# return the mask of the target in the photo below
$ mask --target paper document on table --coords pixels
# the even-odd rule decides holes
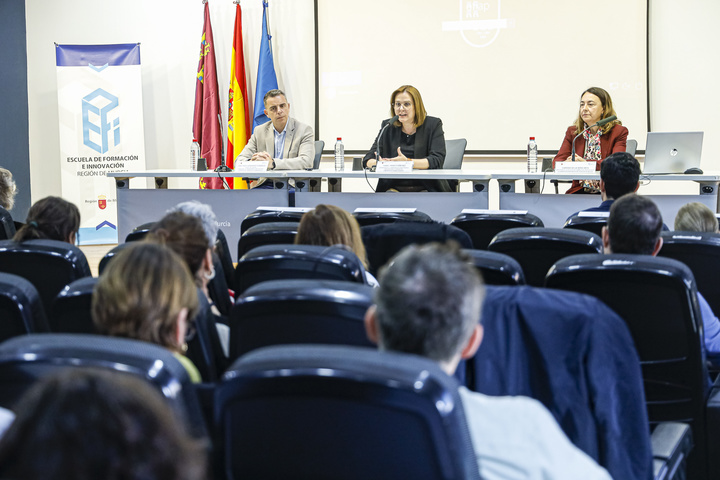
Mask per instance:
[[[555,173],[578,173],[589,174],[596,173],[596,161],[565,161],[563,162],[556,162],[555,167]]]
[[[376,173],[411,173],[413,170],[414,161],[410,160],[408,161],[381,161],[377,162]]]

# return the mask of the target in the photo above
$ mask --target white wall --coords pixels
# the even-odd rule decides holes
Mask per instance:
[[[147,162],[148,168],[174,168],[186,165],[190,134],[203,5],[200,0],[125,0],[121,2],[106,0],[26,0],[28,69],[30,154],[33,200],[52,194],[60,195],[60,173],[54,43],[120,43],[141,42]],[[704,130],[705,134],[702,167],[706,172],[720,171],[720,157],[714,153],[720,146],[720,118],[717,114],[717,84],[720,77],[720,64],[714,59],[720,46],[720,30],[715,26],[720,17],[720,3],[716,0],[650,0],[650,52],[651,126],[654,131]],[[314,124],[314,88],[303,87],[314,84],[314,52],[312,0],[270,0],[274,52],[280,87],[286,90],[295,116]],[[235,9],[231,0],[210,0],[221,93],[224,97],[229,79],[230,52]],[[248,87],[252,95],[254,91],[262,8],[260,0],[242,0]],[[507,164],[513,168],[523,159],[498,162],[467,161],[466,166],[473,169]],[[556,148],[554,145],[541,145],[542,149]],[[598,68],[614,68],[610,63]],[[563,132],[558,132],[558,146]]]

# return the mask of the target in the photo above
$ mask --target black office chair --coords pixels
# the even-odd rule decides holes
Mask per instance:
[[[130,242],[142,240],[149,232],[157,222],[149,222],[138,226],[133,229],[126,237],[125,242]]]
[[[0,342],[13,337],[31,333],[49,332],[49,328],[42,302],[36,289],[29,281],[19,276],[0,272]]]
[[[89,367],[118,371],[143,379],[153,385],[167,400],[174,413],[184,422],[195,437],[206,438],[207,432],[194,388],[184,367],[170,351],[160,346],[134,340],[93,335],[69,334],[33,334],[11,339],[0,344],[0,406],[11,409],[35,381],[45,376],[66,368]]]
[[[627,327],[621,318],[597,298],[572,292],[525,286],[488,286],[481,316],[484,331],[483,340],[476,355],[467,361],[468,388],[491,396],[518,395],[532,397],[543,403],[572,442],[609,471],[613,478],[649,478],[652,471],[652,452],[639,358]]]
[[[668,231],[660,233],[664,243],[657,256],[675,259],[687,265],[692,272],[696,282],[698,290],[707,301],[716,315],[720,314],[720,284],[717,279],[720,271],[720,233],[696,232]]]
[[[340,478],[345,480],[424,479],[479,479],[479,473],[456,381],[444,373],[437,364],[425,358],[358,347],[297,345],[270,347],[252,352],[238,360],[225,374],[217,389],[215,425],[217,432],[215,445],[218,456],[216,471],[229,480],[244,478],[292,478],[298,480]]]
[[[363,346],[377,348],[367,337],[364,326],[364,315],[373,302],[373,288],[365,284],[336,280],[303,279],[299,280],[275,280],[260,283],[248,288],[236,302],[230,318],[230,357],[231,361],[250,351],[265,346],[285,344],[333,344]]]
[[[416,210],[412,212],[393,211],[375,212],[353,212],[353,215],[361,227],[364,226],[400,222],[433,222],[432,218],[427,214]]]
[[[104,271],[107,266],[112,260],[116,255],[126,248],[130,247],[133,243],[120,243],[107,252],[99,262],[98,269],[99,275],[102,275]]]
[[[437,222],[398,222],[363,226],[361,232],[368,259],[369,271],[374,275],[396,254],[405,247],[412,244],[424,244],[432,242],[445,242],[449,240],[454,240],[463,248],[472,249],[472,242],[468,234],[455,226]]]
[[[644,255],[578,255],[562,259],[553,266],[546,279],[546,286],[590,294],[600,299],[623,319],[629,328],[641,361],[648,414],[651,425],[667,421],[679,421],[691,424],[695,447],[688,460],[689,478],[717,478],[719,473],[720,426],[707,424],[706,409],[708,405],[709,385],[702,335],[702,322],[693,275],[687,266],[675,260]],[[708,459],[716,463],[715,468],[708,471]]]
[[[532,214],[527,213],[523,214],[505,213],[461,213],[452,220],[450,224],[467,232],[470,236],[474,249],[485,250],[492,239],[501,231],[513,228],[534,227],[543,227],[544,225],[540,218]]]
[[[220,313],[225,316],[229,315],[230,311],[232,308],[232,300],[229,291],[230,287],[227,283],[223,265],[219,257],[215,252],[212,254],[213,268],[215,272],[215,276],[208,281],[207,289],[211,299]],[[234,268],[231,263],[231,274],[234,274]]]
[[[459,139],[454,139],[446,140],[446,154],[443,166],[444,169],[462,169],[463,159],[467,144],[467,141],[464,137]],[[459,184],[458,180],[447,180],[452,191],[459,191],[458,186]]]
[[[560,259],[572,255],[587,253],[601,254],[603,250],[601,238],[593,233],[577,230],[554,228],[536,227],[532,228],[519,228],[507,230],[498,233],[488,246],[488,250],[506,254],[518,261],[522,268],[528,285],[543,286],[546,274],[552,265]]]
[[[215,245],[215,251],[222,266],[222,271],[225,277],[226,285],[232,285],[233,281],[234,267],[228,243],[224,232],[220,229],[218,229]]]
[[[261,223],[282,222],[299,223],[302,217],[305,212],[296,210],[255,210],[246,216],[241,223],[241,236],[250,228]]]
[[[7,240],[12,239],[16,232],[16,228],[11,215],[6,209],[0,206],[0,240]]]
[[[593,215],[583,214],[585,215],[575,214],[566,220],[563,228],[582,230],[593,233],[601,237],[602,235],[602,228],[606,225],[608,217],[608,213],[597,212],[597,215]]]
[[[339,280],[365,284],[365,269],[359,258],[344,246],[338,246],[326,247],[322,246],[286,244],[282,245],[268,245],[257,247],[241,258],[236,267],[235,274],[235,292],[240,294],[253,285],[270,280],[299,279],[316,279]]]
[[[324,140],[316,140],[314,143],[315,149],[315,153],[313,165],[313,170],[318,170],[319,169],[323,151],[325,144]]]
[[[251,227],[242,234],[238,242],[237,258],[239,259],[248,252],[255,248],[262,245],[285,244],[292,244],[295,240],[299,225],[299,222],[286,222],[276,222],[262,223]]]
[[[65,242],[45,239],[41,240],[30,240],[19,243],[10,240],[0,241],[0,271],[21,276],[31,282],[37,290],[42,300],[44,309],[46,313],[51,311],[52,303],[59,292],[67,285],[77,279],[91,276],[90,268],[84,255],[78,247]]]
[[[484,250],[466,249],[462,250],[471,257],[474,265],[481,274],[486,285],[501,285],[512,286],[525,284],[525,279],[524,274],[520,265],[515,259],[507,255],[501,253]]]
[[[53,302],[49,317],[50,331],[57,333],[98,333],[93,322],[91,313],[92,297],[98,278],[90,277],[85,277],[72,282],[61,291]]]

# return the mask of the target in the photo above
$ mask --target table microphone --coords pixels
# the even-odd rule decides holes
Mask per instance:
[[[617,115],[612,115],[608,117],[600,120],[596,124],[587,127],[574,138],[572,144],[572,160],[574,163],[576,154],[575,153],[575,141],[586,131],[592,128],[597,127],[601,127],[608,123],[613,121],[617,119]]]
[[[384,125],[379,134],[376,140],[376,161],[378,161],[380,157],[379,156],[379,150],[380,140],[383,133],[388,126],[395,123],[399,119],[399,115],[394,115],[396,116],[392,117],[388,123]]]

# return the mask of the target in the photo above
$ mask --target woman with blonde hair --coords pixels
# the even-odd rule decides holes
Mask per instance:
[[[682,206],[675,217],[674,230],[679,231],[688,231],[718,233],[718,220],[716,215],[710,208],[703,204],[698,202],[692,202]]]
[[[141,340],[162,346],[172,351],[185,367],[194,383],[200,382],[200,375],[197,369],[183,353],[187,349],[186,338],[192,329],[191,321],[199,309],[197,289],[187,266],[175,252],[164,246],[145,242],[137,242],[116,255],[99,278],[92,297],[92,318],[100,332],[107,335]]]
[[[9,170],[0,167],[0,207],[1,207],[8,211],[12,209],[14,205],[14,201],[17,191],[16,185],[11,172]]]
[[[567,129],[565,137],[558,153],[553,160],[553,168],[556,162],[571,160],[572,145],[575,140],[575,161],[596,161],[596,171],[600,171],[601,161],[613,153],[626,151],[626,144],[629,130],[617,119],[610,121],[599,127],[595,125],[600,121],[616,115],[609,93],[600,87],[590,87],[581,94],[578,116],[574,124]],[[574,180],[570,189],[565,193],[599,193],[599,182],[583,181]],[[587,127],[591,127],[587,131],[583,132]],[[581,136],[574,140],[577,135]]]
[[[333,205],[319,204],[314,209],[307,212],[302,216],[295,240],[295,244],[326,246],[343,245],[349,248],[360,260],[365,268],[367,268],[367,256],[359,225],[355,217],[345,210]],[[372,286],[378,286],[377,280],[366,270],[366,283]]]

